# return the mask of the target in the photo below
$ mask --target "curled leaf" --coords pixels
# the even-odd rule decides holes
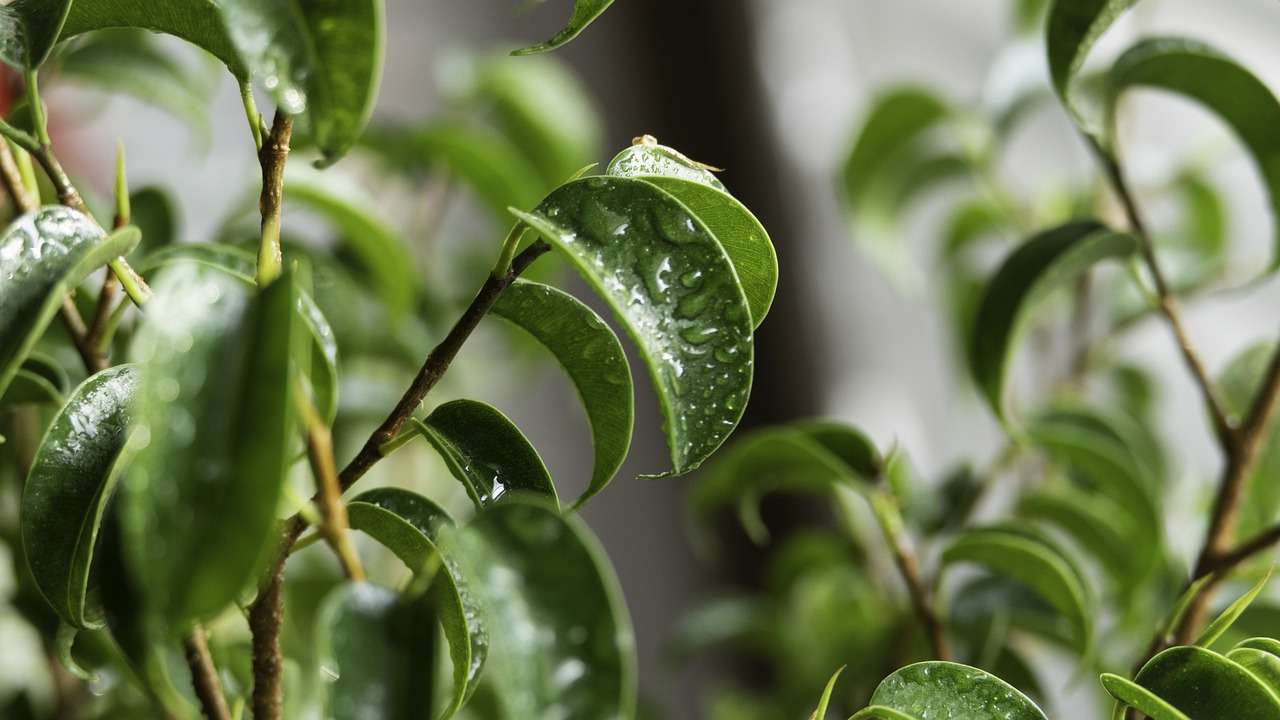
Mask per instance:
[[[577,37],[587,26],[601,15],[615,0],[574,0],[574,7],[568,24],[547,41],[513,51],[512,55],[526,55],[544,52],[560,47]]]

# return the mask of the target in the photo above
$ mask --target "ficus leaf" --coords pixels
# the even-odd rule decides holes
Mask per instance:
[[[1054,0],[1046,20],[1046,45],[1051,82],[1057,94],[1082,131],[1090,135],[1097,134],[1098,128],[1089,126],[1083,118],[1073,93],[1073,85],[1088,54],[1098,40],[1119,16],[1135,4],[1139,0]]]
[[[1070,621],[1078,648],[1087,649],[1091,641],[1092,625],[1091,602],[1083,577],[1067,556],[1048,541],[1026,532],[1005,528],[993,527],[967,530],[952,540],[941,556],[945,566],[965,562],[978,564],[996,573],[1013,579],[1032,589]]]
[[[1127,706],[1139,710],[1153,720],[1190,720],[1184,714],[1147,689],[1123,677],[1109,673],[1103,673],[1100,677],[1100,682],[1109,694],[1122,706]]]
[[[534,493],[545,497],[555,505],[557,498],[553,483],[539,455],[520,430],[496,408],[480,402],[465,399],[448,402],[436,408],[423,420],[411,419],[417,431],[435,447],[456,479],[461,483],[478,509],[496,502],[509,493],[521,492]]]
[[[641,351],[650,371],[659,399],[672,460],[671,475],[693,470],[719,447],[738,423],[750,394],[753,360],[752,325],[746,298],[723,248],[705,226],[671,195],[644,180],[616,177],[589,177],[560,186],[531,213],[512,210],[515,215],[565,254],[616,313]]]
[[[107,235],[89,218],[74,210],[61,206],[49,206],[18,217],[0,235],[0,394],[1,396],[68,294],[89,272],[130,251],[140,241],[137,228],[128,227]]]
[[[211,0],[167,0],[163,2],[138,3],[127,0],[84,0],[72,3],[58,40],[66,40],[86,32],[108,28],[137,28],[172,35],[203,49],[217,58],[239,79],[248,79],[249,70],[234,47],[223,24],[218,3]]]
[[[149,253],[176,243],[180,229],[179,212],[176,200],[169,192],[158,186],[151,185],[142,187],[130,193],[131,222],[141,230],[142,238],[138,254]]]
[[[962,717],[968,720],[1047,720],[1045,715],[1030,699],[1002,680],[980,669],[952,662],[928,661],[902,667],[884,679],[872,695],[869,707],[856,714],[852,718],[880,718],[884,720],[924,720],[935,717]]]
[[[1167,649],[1148,661],[1135,677],[1136,682],[1181,712],[1190,720],[1219,720],[1223,718],[1280,718],[1280,699],[1257,677],[1240,665],[1221,655],[1197,646],[1180,646]]]
[[[94,627],[102,623],[101,610],[89,601],[90,575],[98,534],[107,502],[111,498],[118,476],[117,461],[126,442],[131,415],[130,407],[138,382],[137,367],[123,364],[97,373],[76,388],[49,426],[38,450],[24,488],[20,515],[22,538],[32,575],[41,592],[62,620],[74,628]]]
[[[1208,45],[1186,38],[1152,38],[1144,40],[1128,50],[1118,59],[1108,74],[1108,112],[1113,116],[1119,96],[1127,89],[1137,87],[1165,90],[1197,102],[1216,114],[1230,127],[1245,146],[1262,176],[1272,212],[1273,222],[1272,257],[1266,269],[1268,273],[1280,267],[1280,140],[1272,129],[1280,122],[1280,102],[1267,86],[1251,72]]]
[[[563,516],[547,501],[526,497],[513,499],[484,508],[469,525],[445,538],[441,550],[455,560],[481,605],[489,627],[503,629],[491,635],[484,685],[493,698],[493,719],[504,720],[545,717],[552,712],[564,720],[595,720],[602,717],[631,717],[636,700],[634,648],[630,620],[614,575],[598,542],[576,516]]]
[[[1226,653],[1226,657],[1244,668],[1251,673],[1267,687],[1276,697],[1280,698],[1280,658],[1269,652],[1255,648],[1247,647],[1238,647]]]
[[[291,339],[297,301],[291,272],[256,294],[241,280],[225,271],[188,262],[170,266],[156,278],[154,308],[163,308],[148,315],[130,347],[129,357],[141,365],[142,378],[135,407],[137,429],[131,445],[138,453],[121,484],[122,522],[130,565],[149,611],[169,629],[179,630],[188,622],[211,616],[230,604],[254,577],[269,548],[289,452]]]
[[[778,280],[777,256],[767,232],[758,220],[744,205],[727,193],[723,186],[708,170],[698,167],[669,147],[643,144],[631,145],[612,160],[605,172],[610,175],[641,178],[668,192],[688,208],[707,227],[720,243],[734,267],[751,311],[754,328],[762,323],[772,303]]]
[[[568,24],[547,41],[513,51],[512,55],[526,55],[544,52],[560,47],[577,37],[587,26],[601,15],[615,0],[574,0],[574,7]]]
[[[1045,489],[1027,494],[1018,500],[1017,512],[1020,516],[1041,521],[1061,529],[1082,548],[1098,560],[1113,581],[1122,586],[1128,586],[1140,581],[1148,568],[1141,564],[1151,560],[1151,554],[1144,551],[1135,553],[1133,541],[1136,533],[1124,511],[1107,497],[1081,490]]]
[[[324,601],[317,623],[317,643],[322,662],[336,677],[328,686],[327,716],[337,720],[357,720],[374,717],[390,720],[416,720],[430,717],[434,707],[433,689],[436,643],[434,608],[429,597],[404,597],[389,589],[363,582],[345,584],[334,590]]]
[[[1116,233],[1093,221],[1073,221],[1032,237],[1010,254],[986,286],[975,320],[969,345],[969,365],[978,388],[998,417],[1007,424],[1013,421],[1007,395],[1009,365],[1019,337],[1029,322],[1032,311],[1052,291],[1066,284],[1101,260],[1129,256],[1137,250],[1137,241],[1131,235]]]
[[[492,313],[527,332],[547,348],[565,370],[582,400],[592,431],[595,459],[588,489],[573,504],[578,507],[605,487],[616,473],[626,456],[631,443],[634,415],[634,394],[631,372],[619,340],[595,312],[572,296],[554,288],[534,282],[519,280],[505,290],[493,307]]]
[[[72,0],[18,0],[0,7],[0,59],[20,70],[37,68],[45,61],[57,40],[72,4]]]
[[[453,527],[453,520],[432,501],[411,491],[388,487],[367,491],[351,499],[347,505],[350,527],[365,532],[388,548],[415,573],[432,574],[430,590],[435,611],[444,632],[453,666],[453,694],[441,718],[454,715],[475,689],[487,653],[488,635],[474,597],[468,590],[454,562],[440,555],[437,545],[440,528]]]
[[[322,166],[334,163],[356,142],[370,116],[380,83],[384,51],[384,0],[332,0],[299,4],[290,0],[220,0],[219,7],[229,39],[254,75],[261,81],[286,113],[295,114],[307,113],[314,138],[323,153]]]
[[[829,703],[836,683],[840,675],[845,668],[841,667],[836,670],[826,684],[817,706],[811,716],[809,720],[824,720],[826,716]]]
[[[1269,568],[1266,574],[1248,591],[1243,595],[1235,600],[1207,625],[1196,640],[1194,644],[1201,647],[1209,647],[1226,632],[1262,591],[1270,580],[1273,569]]]

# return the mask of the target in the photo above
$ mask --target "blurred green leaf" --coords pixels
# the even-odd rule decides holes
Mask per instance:
[[[691,172],[688,166],[664,160],[680,155],[671,149],[661,146],[640,144],[629,147],[611,161],[606,171],[609,175],[641,178],[657,186],[676,198],[701,221],[720,243],[734,267],[751,311],[753,326],[760,327],[772,303],[778,280],[777,257],[767,231],[748,209],[724,190],[724,186],[707,171]],[[643,155],[655,156],[663,160],[642,161]]]
[[[64,369],[51,357],[36,352],[30,354],[18,369],[8,387],[0,397],[0,407],[25,403],[45,404],[50,403],[61,406],[65,395],[70,388],[70,381]]]
[[[488,635],[474,597],[465,588],[465,579],[461,577],[455,563],[441,556],[437,547],[439,529],[453,526],[453,521],[438,505],[421,495],[398,488],[378,488],[360,494],[349,501],[347,507],[351,527],[370,535],[393,552],[416,574],[425,574],[430,577],[432,602],[448,643],[453,667],[453,695],[442,718],[455,714],[474,691],[487,654]]]
[[[387,720],[429,720],[434,714],[433,688],[437,631],[432,604],[425,598],[405,598],[391,590],[368,583],[350,583],[339,587],[326,598],[317,623],[318,644],[322,661],[336,677],[328,686],[328,704],[326,716],[335,720],[358,720],[375,717]]]
[[[646,181],[617,177],[590,177],[560,186],[531,213],[512,212],[565,255],[613,309],[634,340],[648,366],[659,399],[672,460],[671,475],[695,469],[723,443],[741,418],[750,392],[753,356],[752,327],[747,301],[730,262],[715,236],[675,198]]]
[[[1078,490],[1055,489],[1048,487],[1023,496],[1018,502],[1017,514],[1031,520],[1037,520],[1061,529],[1084,550],[1097,559],[1113,581],[1122,586],[1128,586],[1143,579],[1152,555],[1145,551],[1136,551],[1129,543],[1137,533],[1130,532],[1129,515],[1107,497]],[[1149,528],[1140,528],[1137,532],[1148,533]]]
[[[614,575],[598,542],[577,516],[562,516],[552,504],[531,498],[516,498],[484,508],[468,526],[446,537],[441,546],[447,556],[454,558],[484,611],[487,625],[493,628],[483,687],[492,695],[494,720],[521,720],[554,714],[563,720],[596,720],[602,717],[632,717],[636,700],[635,657],[630,620]]]
[[[977,668],[950,662],[931,661],[909,665],[898,670],[884,679],[871,697],[870,706],[858,712],[850,719],[877,718],[884,720],[927,720],[934,717],[962,717],[968,720],[1048,720],[1041,710],[1022,693],[1002,680]]]
[[[159,249],[179,242],[180,223],[177,202],[167,191],[157,186],[145,186],[129,194],[131,221],[140,230],[142,237],[139,247],[140,254],[148,254]]]
[[[122,518],[130,564],[147,609],[167,628],[178,630],[188,622],[212,616],[234,601],[255,576],[270,549],[289,451],[291,338],[297,300],[291,272],[256,294],[240,279],[222,270],[183,262],[169,267],[155,279],[153,306],[130,347],[129,357],[140,364],[142,376],[135,408],[137,428],[130,447],[138,452],[121,485]]]
[[[1046,45],[1051,82],[1058,96],[1080,129],[1087,135],[1096,136],[1099,130],[1095,123],[1084,119],[1073,87],[1087,56],[1097,41],[1115,21],[1139,0],[1053,0],[1046,23]]]
[[[544,496],[553,504],[558,503],[554,485],[539,455],[520,430],[496,408],[473,400],[455,400],[436,407],[425,420],[411,419],[416,431],[424,436],[439,453],[454,476],[463,486],[479,510],[502,499],[509,493],[526,492]]]
[[[572,506],[579,507],[608,484],[624,461],[631,443],[634,415],[634,395],[631,372],[619,340],[595,312],[572,296],[549,286],[519,279],[504,291],[491,312],[527,332],[547,348],[565,370],[582,400],[592,431],[595,458],[589,486]]]
[[[45,61],[52,49],[62,28],[72,4],[71,0],[17,0],[0,8],[0,58],[19,70],[37,68]]]
[[[232,43],[222,22],[219,5],[212,0],[157,0],[145,3],[138,3],[131,0],[83,0],[72,4],[58,40],[66,40],[86,32],[108,28],[137,28],[172,35],[203,49],[222,61],[234,76],[243,80],[248,78],[250,73]]]
[[[547,41],[514,51],[512,55],[526,55],[544,52],[560,47],[577,37],[587,26],[596,19],[612,4],[614,0],[574,0],[574,6],[572,14],[566,26]]]
[[[0,234],[0,395],[2,395],[69,292],[93,270],[130,251],[140,241],[137,228],[127,227],[108,235],[91,219],[64,206],[50,206],[18,217]]]
[[[1111,231],[1095,221],[1074,221],[1035,235],[1011,253],[988,283],[976,316],[970,342],[969,366],[980,391],[997,416],[1006,424],[1013,422],[1008,395],[1008,368],[1020,335],[1029,323],[1032,310],[1052,292],[1070,282],[1102,259],[1127,257],[1137,251],[1137,242],[1132,236]]]
[[[1092,630],[1092,606],[1084,579],[1067,555],[1046,540],[1026,532],[997,527],[967,530],[952,540],[943,553],[942,560],[948,566],[965,562],[978,564],[996,573],[1014,579],[1035,591],[1071,622],[1077,647],[1083,651],[1090,647]]]
[[[221,0],[218,6],[230,40],[249,67],[287,114],[307,114],[310,132],[322,153],[321,166],[332,165],[359,139],[371,113],[381,78],[384,50],[384,0],[332,0],[328,2],[298,4],[289,0]]]
[[[1135,682],[1181,712],[1190,720],[1219,720],[1223,718],[1265,718],[1280,717],[1280,700],[1254,675],[1243,667],[1221,655],[1197,646],[1181,646],[1167,649],[1148,661],[1135,677]]]
[[[62,620],[76,629],[102,625],[101,609],[89,599],[93,558],[103,514],[119,476],[117,461],[127,438],[131,415],[129,407],[138,383],[137,367],[123,364],[97,373],[76,388],[50,425],[42,441],[24,487],[20,514],[22,537],[32,575],[42,594]]]

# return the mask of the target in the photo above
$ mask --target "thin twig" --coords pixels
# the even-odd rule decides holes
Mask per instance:
[[[869,498],[872,509],[893,556],[895,564],[907,588],[915,613],[922,624],[934,656],[939,660],[951,660],[952,654],[943,623],[933,605],[932,591],[921,575],[919,563],[904,529],[900,511],[891,492],[882,486],[873,491]]]
[[[284,173],[292,136],[293,122],[292,116],[277,109],[270,132],[258,152],[262,175],[262,188],[259,202],[261,218],[261,240],[258,257],[257,280],[259,286],[265,286],[281,274],[283,267],[280,232],[283,197]]]
[[[231,716],[223,694],[217,671],[210,654],[203,629],[197,625],[183,641],[184,652],[187,663],[191,670],[193,688],[207,720],[230,720]]]

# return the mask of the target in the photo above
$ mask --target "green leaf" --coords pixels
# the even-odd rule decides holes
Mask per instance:
[[[1139,0],[1054,0],[1046,21],[1046,45],[1051,81],[1059,97],[1082,131],[1089,135],[1096,134],[1097,129],[1089,127],[1078,108],[1073,86],[1089,52],[1098,40],[1119,16],[1135,4]]]
[[[1249,71],[1208,45],[1192,40],[1180,38],[1153,38],[1142,41],[1124,53],[1115,63],[1108,75],[1109,92],[1108,112],[1114,115],[1119,96],[1127,89],[1137,87],[1161,89],[1197,102],[1216,114],[1232,129],[1247,149],[1263,178],[1273,217],[1272,258],[1266,269],[1268,273],[1280,268],[1280,139],[1273,130],[1280,122],[1280,102],[1265,84]]]
[[[255,77],[259,78],[286,113],[295,114],[307,113],[312,133],[323,154],[322,165],[335,163],[357,140],[370,116],[380,83],[384,50],[383,0],[334,0],[299,4],[290,0],[221,0],[219,6],[229,36]]]
[[[1061,529],[1082,548],[1098,560],[1111,578],[1121,586],[1130,586],[1143,579],[1151,553],[1135,551],[1129,518],[1115,502],[1104,496],[1077,490],[1054,490],[1048,487],[1023,496],[1018,503],[1017,512],[1020,516],[1041,521]]]
[[[870,700],[871,706],[852,717],[857,718],[881,717],[885,720],[927,720],[931,718],[964,718],[968,720],[1046,720],[1046,716],[1033,702],[1015,688],[995,676],[976,668],[951,662],[931,661],[907,665],[885,678],[876,689]]]
[[[400,315],[410,310],[418,289],[413,259],[398,233],[376,212],[379,204],[349,178],[331,173],[322,173],[302,165],[291,165],[286,171],[284,191],[285,201],[314,213],[331,224],[367,272],[374,287],[393,314]]]
[[[1218,654],[1197,646],[1181,646],[1168,649],[1155,656],[1137,674],[1134,681],[1176,708],[1190,720],[1220,720],[1224,718],[1280,718],[1280,699],[1253,674],[1238,664]]]
[[[1033,310],[1050,292],[1067,284],[1101,260],[1128,256],[1137,251],[1137,242],[1132,236],[1113,232],[1095,221],[1074,221],[1034,236],[1009,255],[987,285],[975,319],[969,347],[969,362],[971,371],[980,391],[998,417],[1007,424],[1013,422],[1007,391],[1009,365],[1021,334],[1029,323]]]
[[[1234,601],[1217,616],[1202,632],[1194,644],[1201,647],[1209,647],[1226,632],[1262,591],[1271,578],[1272,570],[1268,569],[1267,573],[1246,593]]]
[[[184,262],[168,268],[156,278],[151,309],[130,348],[129,357],[141,364],[142,378],[135,407],[137,429],[130,446],[138,452],[121,485],[122,519],[130,565],[149,611],[169,629],[181,629],[185,623],[214,615],[236,599],[251,580],[270,550],[288,457],[290,430],[290,343],[297,301],[291,272],[255,295],[243,281],[221,270]]]
[[[328,704],[326,716],[338,720],[357,720],[374,717],[390,720],[406,720],[430,717],[433,706],[432,690],[436,636],[433,606],[426,598],[403,598],[394,591],[368,583],[348,583],[334,590],[324,601],[317,624],[319,650],[325,666],[337,676],[328,686]]]
[[[532,213],[512,212],[566,255],[590,284],[609,303],[634,340],[649,367],[661,408],[673,465],[671,475],[694,469],[720,446],[740,420],[750,392],[753,359],[752,326],[746,298],[723,248],[705,226],[672,196],[643,180],[615,177],[592,177],[568,183],[555,191]]]
[[[1226,653],[1226,657],[1247,670],[1268,687],[1273,694],[1280,698],[1280,657],[1263,650],[1247,647],[1238,647]]]
[[[49,206],[18,217],[0,235],[0,394],[1,396],[70,291],[93,270],[130,251],[140,241],[137,228],[127,227],[107,236],[92,219],[64,206]]]
[[[762,323],[773,301],[778,279],[777,257],[767,231],[750,211],[728,193],[709,171],[670,160],[674,157],[684,158],[675,151],[662,146],[639,144],[622,151],[610,164],[606,172],[610,175],[641,178],[659,187],[677,199],[707,227],[720,243],[734,267],[751,311],[754,328]],[[656,159],[644,160],[645,156]]]
[[[966,531],[955,538],[943,552],[942,561],[947,566],[964,562],[979,564],[991,571],[1015,580],[1033,590],[1071,622],[1077,648],[1088,648],[1091,642],[1092,624],[1092,608],[1085,581],[1068,557],[1047,541],[1028,533],[1005,528],[980,528]]]
[[[139,248],[140,253],[149,253],[178,242],[180,227],[178,207],[176,201],[169,192],[158,186],[144,186],[130,194],[131,222],[141,230],[142,239]]]
[[[137,3],[130,0],[82,0],[72,4],[58,40],[66,40],[86,32],[108,28],[137,28],[172,35],[203,49],[219,59],[235,77],[243,80],[249,78],[249,71],[228,36],[221,17],[219,4],[211,0],[170,0],[166,2]]]
[[[557,502],[553,483],[538,453],[515,425],[494,407],[473,400],[456,400],[442,405],[431,412],[425,420],[411,419],[414,426],[437,450],[454,476],[464,487],[477,508],[482,508],[499,500],[509,493],[523,491],[546,496],[553,504]]]
[[[1103,673],[1100,677],[1101,683],[1108,693],[1122,705],[1135,708],[1154,720],[1190,720],[1184,714],[1147,689],[1123,677],[1109,673]]]
[[[137,367],[123,364],[96,374],[77,387],[49,426],[37,452],[23,491],[20,516],[23,545],[36,586],[64,622],[78,629],[102,624],[101,609],[89,600],[91,565],[104,510],[118,480],[117,461],[126,442],[131,415],[129,406],[139,381]]]
[[[492,635],[486,667],[486,689],[492,694],[494,719],[509,720],[555,716],[564,720],[596,720],[603,717],[631,718],[636,700],[635,658],[631,625],[616,579],[598,542],[576,516],[562,516],[550,503],[530,498],[514,498],[482,510],[468,526],[446,537],[441,546],[447,556],[455,559],[484,612],[487,626],[502,630]]]
[[[0,59],[20,70],[37,68],[45,61],[57,39],[72,4],[71,0],[17,0],[0,8]]]
[[[826,716],[829,703],[836,683],[840,675],[845,668],[841,667],[835,671],[827,683],[821,696],[818,704],[815,710],[811,715],[810,720],[823,720]]]
[[[39,353],[31,353],[22,364],[9,385],[0,397],[0,407],[25,403],[34,403],[38,404],[51,403],[61,406],[63,402],[63,397],[70,388],[70,381],[65,370],[54,359]]]
[[[541,43],[513,51],[512,55],[526,55],[544,52],[557,48],[571,41],[596,19],[612,4],[614,0],[574,0],[574,6],[572,14],[566,26],[559,31],[550,39]]]
[[[570,295],[551,287],[530,281],[517,280],[501,296],[490,312],[527,332],[548,349],[564,369],[577,390],[586,411],[593,437],[595,459],[589,486],[572,507],[579,507],[608,484],[624,461],[631,443],[634,415],[634,393],[631,373],[621,345],[616,336],[594,311]]]
[[[403,489],[387,487],[367,491],[351,499],[347,505],[350,527],[365,532],[388,548],[414,572],[430,574],[440,564],[431,584],[432,600],[449,646],[453,670],[453,695],[442,718],[455,714],[475,689],[487,655],[488,636],[474,596],[468,591],[455,563],[440,555],[437,545],[440,528],[453,527],[453,521],[437,504],[420,495]]]

